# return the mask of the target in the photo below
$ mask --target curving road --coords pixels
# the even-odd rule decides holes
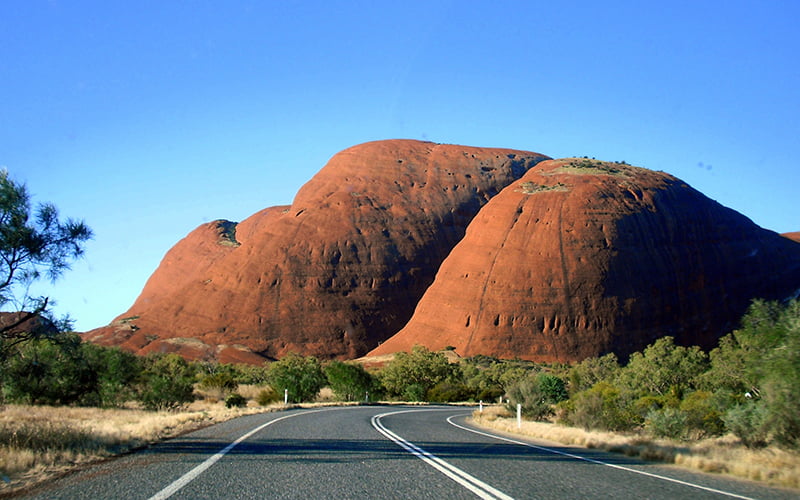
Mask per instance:
[[[146,450],[79,471],[29,493],[29,498],[68,499],[134,499],[369,498],[457,499],[462,498],[629,498],[633,499],[740,498],[797,498],[797,492],[771,488],[718,476],[699,474],[582,448],[555,446],[494,434],[468,425],[465,419],[473,410],[455,407],[431,407],[361,406],[294,410],[248,416],[211,427],[151,447]]]

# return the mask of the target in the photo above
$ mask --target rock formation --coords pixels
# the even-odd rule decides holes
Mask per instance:
[[[340,152],[298,192],[292,205],[264,209],[240,223],[217,221],[200,226],[170,250],[131,308],[109,326],[86,333],[85,339],[105,345],[117,345],[141,353],[157,351],[177,352],[189,358],[255,362],[293,352],[329,358],[356,358],[399,330],[408,321],[419,299],[431,283],[442,261],[463,236],[469,222],[492,197],[546,157],[533,152],[467,147],[403,140],[366,143]]]
[[[733,329],[753,298],[782,299],[797,294],[800,288],[800,244],[759,227],[740,214],[722,206],[668,174],[620,164],[583,159],[564,159],[542,162],[491,200],[471,223],[463,240],[454,248],[420,302],[410,322],[401,331],[369,354],[374,356],[409,349],[416,343],[435,350],[451,346],[462,356],[483,354],[506,358],[518,357],[542,362],[573,361],[613,352],[622,358],[669,334],[677,343],[712,348],[720,337]]]

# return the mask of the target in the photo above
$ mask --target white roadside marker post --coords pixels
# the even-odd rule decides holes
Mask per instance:
[[[518,429],[521,428],[521,405],[519,402],[517,405],[517,427]]]
[[[287,405],[288,403],[288,389],[285,389],[284,392],[284,404]]]

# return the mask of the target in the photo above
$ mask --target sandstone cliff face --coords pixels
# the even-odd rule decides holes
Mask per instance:
[[[489,199],[546,157],[533,152],[467,147],[401,140],[367,143],[340,152],[298,192],[292,205],[268,208],[237,224],[220,220],[199,227],[169,251],[133,306],[107,327],[86,333],[84,338],[101,344],[118,345],[137,352],[170,351],[194,358],[255,362],[293,352],[324,357],[357,358],[400,329],[405,324],[445,258],[462,237],[468,224]]]
[[[800,288],[800,244],[755,226],[749,219],[714,202],[670,175],[629,166],[583,159],[543,161],[491,200],[471,223],[463,240],[454,248],[420,302],[410,322],[401,331],[369,354],[374,356],[409,349],[416,343],[438,350],[452,345],[461,356],[484,354],[507,358],[518,357],[542,362],[573,361],[615,351],[622,359],[662,336],[673,335],[680,344],[712,348],[720,336],[732,330],[754,296],[780,300],[797,293]]]

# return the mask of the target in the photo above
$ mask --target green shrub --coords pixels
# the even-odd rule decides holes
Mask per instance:
[[[31,340],[18,346],[16,353],[8,358],[2,370],[2,387],[6,401],[27,404],[46,404],[50,405],[81,404],[85,399],[93,400],[92,394],[96,392],[98,383],[97,374],[88,364],[83,354],[80,338],[76,335],[63,334],[51,339],[46,338]]]
[[[722,419],[722,414],[718,408],[721,397],[715,397],[715,395],[707,391],[697,391],[687,395],[680,404],[680,410],[686,413],[686,425],[688,430],[693,431],[698,437],[715,436],[725,433],[725,425]]]
[[[413,383],[406,386],[402,394],[401,395],[405,401],[417,402],[426,400],[427,390],[425,386],[419,383]]]
[[[647,415],[645,423],[645,429],[656,437],[663,437],[677,439],[685,437],[687,433],[687,428],[688,416],[686,412],[675,408],[668,407],[658,410],[653,410]]]
[[[272,403],[278,402],[282,400],[281,395],[271,387],[263,389],[256,395],[255,401],[261,406],[266,406]]]
[[[763,401],[753,401],[738,405],[728,410],[722,418],[728,430],[741,439],[742,443],[749,447],[758,447],[765,446],[768,441],[769,435],[767,423],[768,415],[768,410]]]
[[[244,407],[247,403],[247,399],[239,393],[232,393],[225,398],[225,404],[227,408],[240,407]]]
[[[288,390],[288,398],[290,402],[297,403],[313,400],[327,381],[319,361],[314,357],[305,357],[292,353],[273,363],[269,367],[269,375],[270,385],[278,391]]]
[[[239,384],[231,373],[226,371],[221,371],[204,376],[200,381],[199,386],[204,389],[216,389],[223,392],[234,391],[237,389]]]
[[[517,404],[521,405],[521,414],[527,418],[539,421],[546,419],[554,414],[554,405],[568,398],[564,381],[558,377],[544,373],[539,373],[534,375],[532,374],[511,386],[508,392],[509,402],[506,407],[510,411],[515,412]]]
[[[427,401],[444,403],[451,402],[458,402],[467,401],[472,398],[472,394],[466,384],[447,381],[442,381],[437,384],[427,392]]]
[[[183,358],[176,354],[159,355],[147,356],[143,361],[145,365],[142,382],[138,397],[145,408],[151,410],[169,410],[176,409],[194,400],[193,387],[195,376],[195,368]]]
[[[633,429],[642,423],[643,419],[631,410],[633,398],[631,394],[618,388],[607,382],[601,381],[590,389],[578,393],[569,400],[569,404],[561,406],[564,411],[561,415],[562,423],[579,426],[588,430],[593,429],[616,431],[621,431]]]
[[[335,396],[339,399],[345,401],[354,401],[363,400],[367,397],[367,393],[372,392],[375,381],[371,374],[365,370],[361,364],[355,363],[346,363],[339,361],[331,361],[324,369],[329,385]]]
[[[417,345],[413,347],[410,353],[402,352],[398,353],[393,360],[386,365],[380,373],[380,380],[387,393],[391,396],[398,397],[411,401],[421,401],[425,400],[427,392],[437,384],[446,380],[455,381],[460,379],[461,372],[459,367],[450,363],[442,353],[429,351],[426,347]]]

